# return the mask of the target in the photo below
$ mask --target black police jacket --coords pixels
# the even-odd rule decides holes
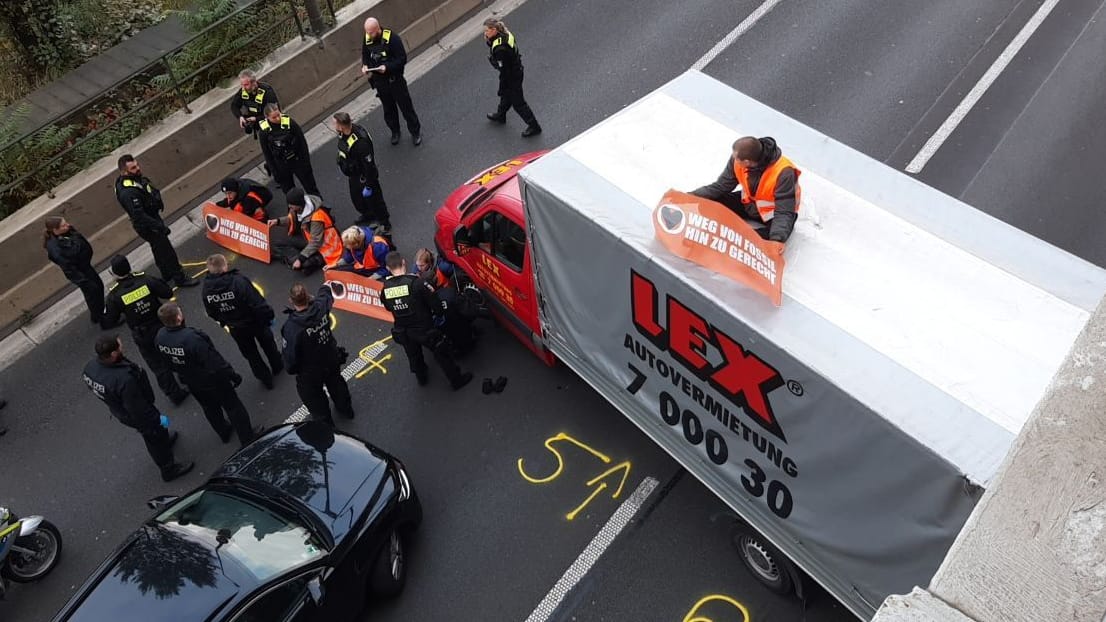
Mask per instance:
[[[348,177],[359,180],[363,183],[374,180],[379,176],[375,161],[375,150],[370,134],[361,125],[353,124],[351,136],[338,136],[338,153],[337,160],[338,166],[342,173]]]
[[[503,34],[485,42],[489,47],[489,62],[499,73],[500,85],[521,82],[523,78],[523,66],[521,60],[521,55],[516,42],[512,34]]]
[[[285,368],[290,374],[322,374],[330,371],[341,363],[338,345],[330,327],[330,312],[333,306],[333,296],[329,287],[323,284],[308,308],[302,311],[287,309],[283,312],[289,315],[281,329],[283,344],[282,355]]]
[[[389,276],[384,281],[381,296],[383,306],[394,315],[396,328],[420,331],[426,331],[434,328],[434,317],[443,314],[445,310],[444,301],[434,296],[433,289],[427,282],[416,275],[406,274],[398,276]]]
[[[278,123],[274,124],[264,120],[259,123],[261,149],[266,160],[270,165],[281,165],[294,161],[310,164],[309,147],[301,127],[285,114]]]
[[[275,317],[275,312],[254,286],[250,279],[234,268],[221,274],[207,274],[202,283],[202,294],[205,310],[208,316],[223,326],[240,327],[269,324]]]
[[[385,88],[391,83],[404,81],[404,69],[407,62],[407,56],[402,39],[398,33],[384,28],[381,35],[374,41],[370,41],[366,35],[362,50],[362,65],[373,68],[383,64],[386,72],[382,74],[374,72],[369,73],[369,82],[374,89]]]
[[[164,327],[159,330],[155,339],[156,347],[170,366],[190,388],[211,388],[221,386],[225,383],[234,383],[240,377],[216,349],[210,338],[200,330],[185,326],[176,327]]]
[[[115,183],[115,191],[118,201],[128,215],[136,232],[141,233],[160,233],[167,234],[169,230],[159,214],[165,207],[159,190],[153,186],[146,177],[138,176],[119,176]]]
[[[119,362],[107,363],[95,358],[84,367],[83,380],[96,397],[105,403],[114,417],[124,425],[140,429],[154,425],[160,425],[160,413],[155,404],[154,392],[145,371],[138,365],[123,357]]]
[[[86,272],[90,270],[93,250],[87,239],[72,226],[66,234],[58,236],[51,236],[46,242],[46,249],[49,259],[61,268],[67,279],[79,285],[87,280]]]
[[[245,89],[241,89],[232,96],[230,103],[230,110],[235,117],[256,117],[259,121],[263,116],[263,108],[269,104],[279,104],[277,93],[271,85],[259,81],[256,92],[252,94],[248,93]]]
[[[156,313],[163,301],[169,300],[173,295],[172,288],[162,279],[140,272],[134,272],[127,276],[119,279],[110,287],[105,300],[105,311],[102,322],[103,327],[116,326],[120,315],[124,315],[127,325],[133,330],[147,328],[152,325],[161,325]]]

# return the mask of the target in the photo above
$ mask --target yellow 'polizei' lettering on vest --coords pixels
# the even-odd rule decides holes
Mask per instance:
[[[384,297],[387,299],[394,299],[409,295],[409,286],[405,284],[404,285],[388,287],[383,289]]]
[[[150,291],[147,285],[144,285],[137,289],[122,295],[121,298],[125,305],[130,305],[150,295]]]

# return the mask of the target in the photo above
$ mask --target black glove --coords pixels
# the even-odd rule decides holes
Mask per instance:
[[[167,236],[171,234],[171,229],[167,226],[163,226],[160,231],[159,233],[163,234],[163,235]]]
[[[349,357],[348,351],[343,347],[339,346],[337,349],[338,359],[339,365],[344,365],[347,361]]]
[[[230,379],[232,386],[236,389],[242,383],[243,379],[241,375],[236,372],[231,372]]]

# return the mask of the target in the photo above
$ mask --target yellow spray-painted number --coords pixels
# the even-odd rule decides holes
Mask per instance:
[[[564,472],[564,458],[561,452],[554,444],[563,442],[571,444],[585,451],[598,459],[604,464],[609,464],[613,461],[609,456],[562,432],[544,441],[544,445],[555,457],[557,465],[551,474],[543,477],[537,477],[528,473],[524,467],[524,458],[519,458],[517,462],[518,470],[523,479],[533,484],[546,484],[555,480]],[[631,469],[631,463],[626,460],[611,467],[602,473],[586,482],[586,487],[595,487],[581,504],[567,514],[566,519],[573,520],[585,507],[605,490],[614,486],[605,480],[612,477],[612,483],[619,475],[617,486],[611,495],[612,498],[618,498],[622,491]]]
[[[683,619],[683,622],[728,622],[733,619],[736,622],[751,622],[751,617],[746,607],[736,600],[726,595],[715,594],[702,597],[692,608]],[[707,605],[713,602],[721,602],[731,606],[739,612],[742,616],[739,621],[731,614],[724,618],[715,619],[701,613],[701,610]],[[725,607],[726,610],[730,610],[730,607]]]

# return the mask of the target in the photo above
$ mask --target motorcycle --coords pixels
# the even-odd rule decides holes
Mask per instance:
[[[40,516],[31,516],[21,519],[7,509],[0,506],[0,600],[4,595],[9,581],[17,583],[27,583],[37,581],[52,571],[60,559],[62,547],[62,539],[59,530],[51,523]]]

